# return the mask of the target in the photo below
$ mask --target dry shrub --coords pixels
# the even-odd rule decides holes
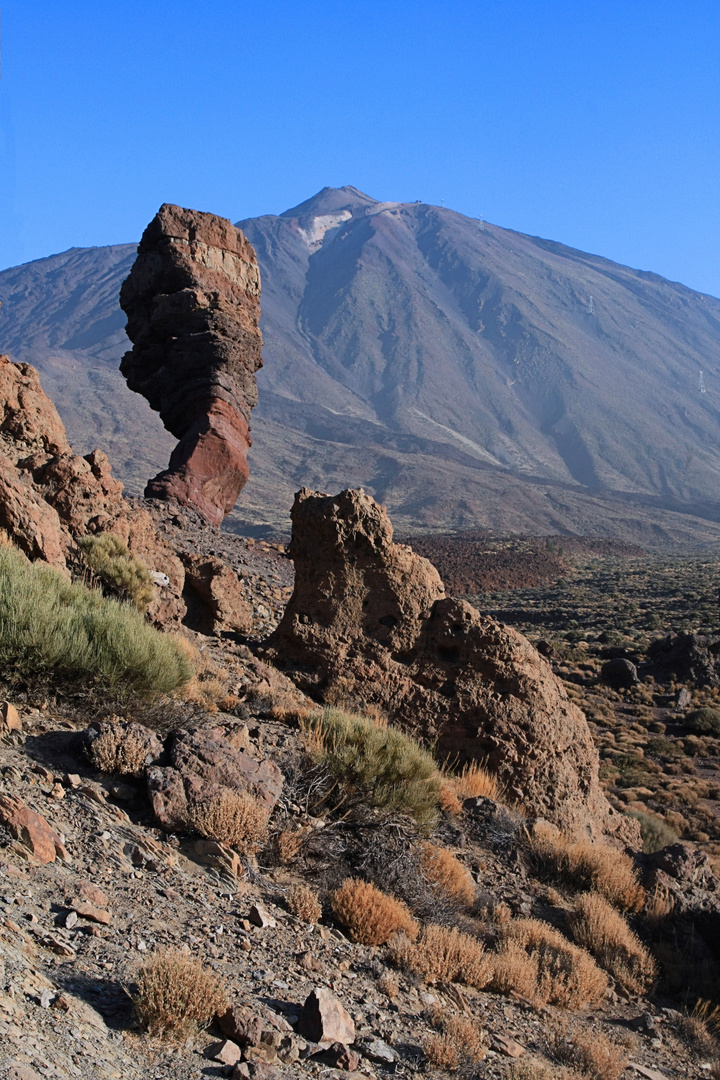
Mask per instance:
[[[427,983],[459,981],[481,989],[490,982],[492,975],[492,961],[481,942],[455,927],[450,928],[435,924],[429,924],[423,928],[421,939],[414,945],[400,935],[394,936],[389,945],[391,959],[400,966],[418,975]]]
[[[577,1080],[578,1074],[572,1069],[550,1065],[547,1061],[536,1058],[523,1058],[511,1065],[510,1074],[511,1080]]]
[[[394,973],[386,968],[378,980],[378,986],[382,993],[386,995],[392,1002],[398,995],[400,986],[398,976]]]
[[[322,907],[317,893],[309,886],[305,884],[299,884],[291,887],[288,891],[286,901],[290,911],[305,922],[315,924],[320,920],[322,913]]]
[[[575,1028],[568,1031],[560,1028],[554,1034],[552,1050],[560,1061],[574,1069],[589,1080],[619,1080],[626,1068],[628,1060],[627,1053],[600,1031]]]
[[[243,854],[250,854],[261,849],[266,839],[269,816],[269,809],[248,793],[226,789],[219,794],[203,802],[191,803],[188,809],[189,823],[201,835],[236,848]]]
[[[681,1034],[686,1042],[695,1049],[705,1054],[716,1054],[718,1050],[718,1035],[720,1035],[720,1007],[707,1000],[699,999],[693,1009],[691,1013],[683,1015],[679,1025]]]
[[[491,987],[498,992],[506,995],[514,992],[532,1001],[536,998],[539,969],[537,956],[529,954],[522,945],[512,939],[501,942],[497,952],[492,955],[492,974]]]
[[[456,1017],[446,1013],[441,1008],[435,1008],[431,1015],[431,1022],[439,1033],[426,1037],[423,1046],[428,1062],[438,1068],[448,1071],[456,1069],[461,1062],[476,1064],[485,1058],[488,1045],[488,1038],[486,1032],[471,1020],[461,1017]]]
[[[277,835],[275,842],[279,859],[281,863],[287,864],[292,862],[298,855],[308,835],[308,830],[303,828],[292,830],[284,830]]]
[[[216,713],[229,698],[228,687],[221,668],[207,653],[204,648],[200,648],[188,638],[178,635],[177,640],[194,668],[194,676],[183,691],[184,700],[198,705],[208,713]]]
[[[422,868],[427,878],[450,898],[463,905],[470,906],[475,901],[476,890],[474,882],[467,868],[449,851],[445,848],[439,847],[428,842],[422,845]]]
[[[639,911],[645,902],[645,891],[639,883],[632,859],[622,851],[605,845],[592,843],[585,838],[573,839],[547,822],[536,822],[531,831],[526,833],[530,855],[539,872],[545,872],[577,889],[594,890],[623,910]]]
[[[367,945],[378,945],[386,943],[395,932],[402,931],[411,942],[417,938],[419,927],[405,904],[387,895],[370,883],[357,879],[348,878],[330,897],[333,910],[338,919],[347,929],[354,940]]]
[[[497,777],[488,772],[479,761],[472,761],[465,764],[459,774],[446,776],[460,801],[468,799],[482,797],[497,801],[502,797],[502,791],[500,783]]]
[[[446,813],[454,817],[459,816],[462,812],[462,804],[451,782],[445,777],[438,792],[438,802],[441,810]]]
[[[117,716],[103,722],[101,733],[87,745],[87,755],[92,765],[100,771],[116,775],[142,776],[146,767],[150,748],[147,737],[133,725],[127,723]]]
[[[227,1001],[218,978],[197,959],[186,953],[172,949],[163,949],[155,953],[140,969],[137,980],[137,990],[133,1002],[140,1023],[150,1034],[182,1039],[207,1026],[215,1014],[225,1012]]]
[[[651,929],[659,929],[675,909],[675,899],[667,887],[657,883],[653,892],[647,899],[643,913],[646,922]]]
[[[575,942],[590,952],[604,969],[610,973],[621,986],[631,993],[642,994],[650,987],[657,975],[656,965],[651,955],[630,928],[626,920],[610,903],[597,893],[586,893],[577,898],[574,909],[569,915],[570,926]]]
[[[608,986],[607,976],[597,965],[591,955],[583,949],[569,942],[561,933],[542,921],[534,919],[517,919],[509,923],[505,931],[506,938],[522,946],[538,963],[537,995],[542,1001],[576,1009],[581,1008],[587,1004],[596,1004],[604,997]]]

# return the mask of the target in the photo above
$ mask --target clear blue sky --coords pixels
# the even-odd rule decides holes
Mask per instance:
[[[518,230],[564,242],[720,296],[720,4],[715,0],[571,0],[448,0],[264,1],[108,0],[7,0],[2,6],[2,66],[0,82],[0,269],[65,249],[135,240],[164,200],[238,219],[282,211],[329,185],[351,184],[384,201],[423,199]]]

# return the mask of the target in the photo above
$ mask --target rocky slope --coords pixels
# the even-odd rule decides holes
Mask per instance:
[[[717,538],[715,433],[718,417],[717,372],[720,302],[653,275],[423,204],[381,204],[352,188],[328,189],[284,213],[238,223],[256,248],[263,280],[263,320],[266,366],[259,374],[260,404],[254,415],[253,481],[245,491],[234,520],[282,528],[294,491],[303,484],[325,490],[360,484],[389,506],[399,529],[489,526],[499,532],[609,534],[642,543]],[[124,349],[116,294],[133,258],[130,245],[66,253],[0,273],[1,317],[12,356],[38,365],[79,448],[104,444],[119,475],[136,491],[167,459],[169,442],[138,400],[132,400],[113,371]],[[134,461],[135,444],[148,447],[145,460]],[[707,393],[698,389],[701,369]]]

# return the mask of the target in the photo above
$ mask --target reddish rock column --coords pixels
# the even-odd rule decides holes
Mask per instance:
[[[232,508],[248,477],[247,451],[251,444],[249,418],[257,399],[255,373],[262,364],[259,319],[260,276],[252,244],[228,220],[212,215],[165,204],[144,232],[131,273],[121,287],[120,302],[128,317],[127,332],[134,346],[121,360],[120,369],[132,390],[143,395],[161,417],[167,429],[179,439],[167,469],[147,483],[147,497],[176,500],[197,510],[210,522],[218,525]]]

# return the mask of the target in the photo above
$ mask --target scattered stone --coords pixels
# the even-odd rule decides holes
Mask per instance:
[[[5,701],[0,704],[0,735],[15,732],[21,733],[22,729],[22,723],[16,708],[9,701]]]
[[[319,1061],[332,1067],[340,1070],[354,1072],[358,1068],[360,1061],[360,1056],[357,1052],[340,1042],[336,1042],[312,1055],[314,1060]]]
[[[56,856],[68,862],[69,856],[58,835],[43,817],[33,811],[17,797],[0,794],[0,825],[4,825],[13,837],[30,850],[34,857],[41,863],[55,862]]]
[[[348,1045],[355,1041],[355,1025],[349,1013],[331,991],[322,987],[316,987],[307,998],[300,1013],[297,1029],[300,1034],[311,1042],[320,1043],[342,1043]]]
[[[628,1062],[628,1068],[635,1070],[638,1073],[649,1080],[667,1080],[666,1075],[655,1069],[632,1062]]]
[[[231,848],[217,841],[205,840],[197,840],[190,845],[190,850],[193,856],[200,862],[211,867],[236,881],[242,881],[246,876],[246,870],[239,855]]]
[[[491,1048],[497,1052],[512,1058],[517,1058],[526,1052],[524,1047],[515,1040],[500,1034],[493,1034],[491,1037]]]
[[[276,920],[272,917],[264,906],[258,903],[254,903],[251,908],[248,916],[249,920],[254,926],[264,928],[273,928],[277,926]]]
[[[74,900],[71,906],[78,916],[103,925],[109,925],[112,920],[111,914],[106,910],[96,906],[88,902],[80,900]]]
[[[601,669],[601,678],[610,686],[618,689],[625,688],[631,688],[639,682],[636,665],[627,658],[616,657],[605,662]]]
[[[78,914],[74,909],[68,912],[63,921],[63,925],[68,929],[72,929],[76,925],[78,921]]]
[[[232,1005],[218,1019],[219,1025],[222,1032],[241,1047],[260,1045],[262,1035],[264,1028],[263,1020],[249,1007],[241,1005]]]
[[[239,1045],[228,1039],[217,1043],[212,1044],[207,1051],[207,1056],[227,1066],[232,1066],[238,1063],[242,1057],[242,1051]]]
[[[397,1059],[397,1054],[394,1049],[381,1039],[374,1038],[361,1044],[361,1051],[363,1056],[369,1060],[379,1064],[392,1065]]]

